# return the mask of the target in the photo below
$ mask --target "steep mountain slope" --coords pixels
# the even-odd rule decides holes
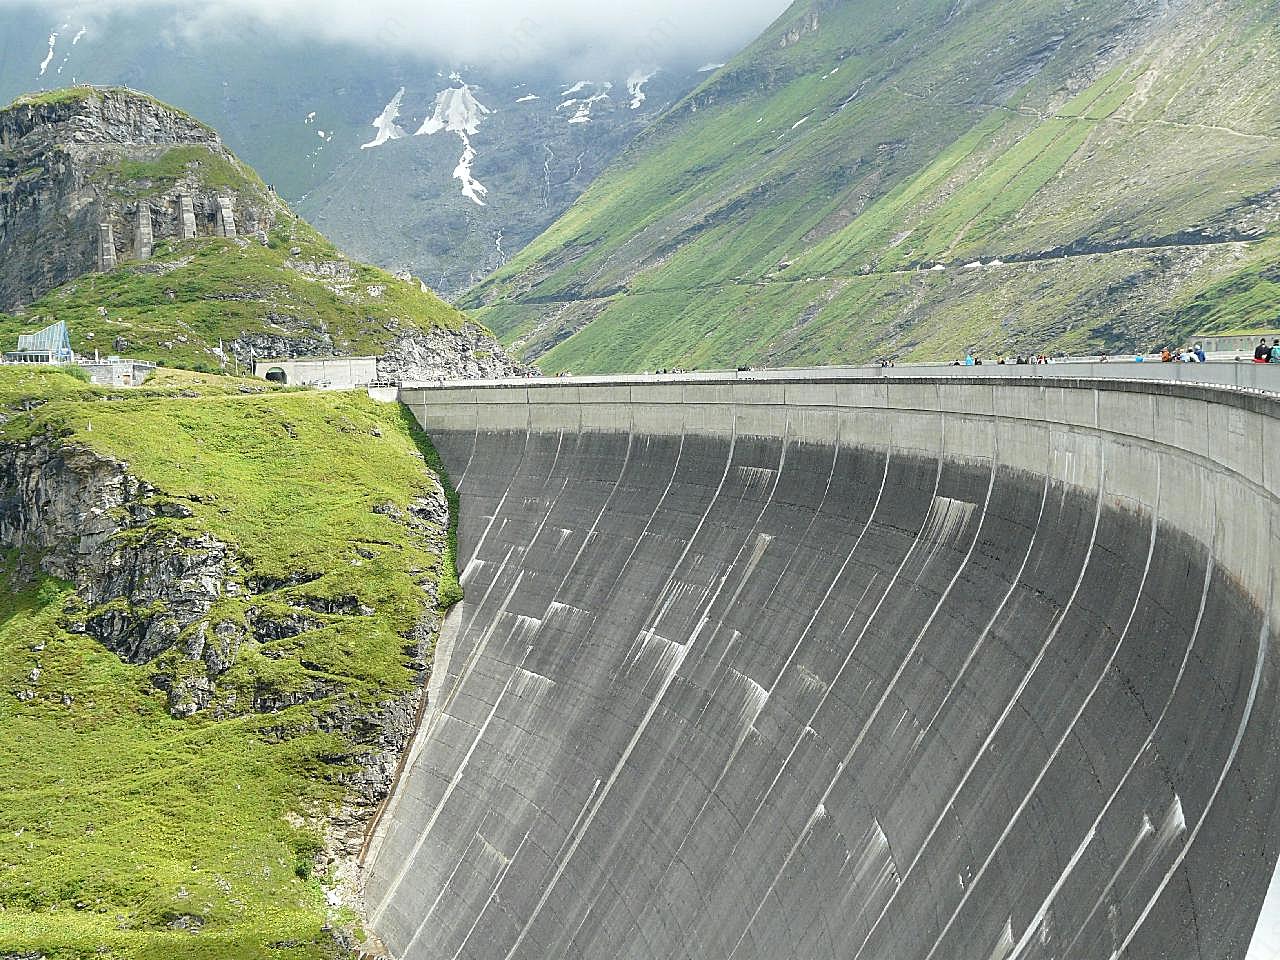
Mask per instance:
[[[77,351],[125,352],[166,364],[205,367],[232,359],[248,364],[254,356],[378,355],[384,379],[501,374],[515,369],[490,336],[407,275],[398,278],[345,257],[308,225],[224,147],[217,133],[156,100],[129,90],[81,87],[20,99],[0,113],[0,305],[22,315],[0,319],[0,336],[11,338],[20,330],[55,318],[69,321]]]
[[[554,221],[638,132],[695,85],[696,72],[667,70],[647,77],[645,70],[607,80],[565,82],[549,76],[516,83],[482,72],[465,80],[407,81],[400,123],[405,136],[362,150],[348,147],[330,175],[298,201],[302,213],[356,256],[412,270],[445,296],[461,293],[496,269]],[[464,168],[481,189],[468,191],[458,172]]]
[[[1239,324],[1265,318],[1277,250],[1280,102],[1272,95],[1280,69],[1276,10],[1247,0],[1201,0],[1050,3],[1046,0],[868,1],[800,0],[751,47],[641,136],[553,227],[464,301],[505,338],[549,369],[620,370],[675,364],[860,360],[887,353],[916,358],[945,356],[962,349],[1079,349],[1150,344],[1204,323]]]
[[[209,122],[278,192],[346,251],[396,272],[408,269],[445,295],[456,294],[500,265],[557,218],[623,147],[667,106],[681,98],[704,77],[689,64],[665,57],[662,39],[619,60],[616,76],[576,63],[512,60],[505,47],[524,44],[518,32],[494,42],[503,47],[501,63],[465,66],[426,53],[413,57],[395,51],[325,42],[274,29],[237,29],[198,6],[206,16],[196,29],[180,2],[148,6],[119,5],[86,16],[72,4],[0,4],[0,103],[33,89],[90,81],[145,89]],[[489,190],[483,208],[463,195],[453,177],[462,149],[452,131],[431,136],[412,136],[431,115],[438,95],[456,86],[449,76],[457,68],[490,112],[473,136],[475,178]],[[400,87],[405,138],[374,149],[360,149],[375,138],[370,126]],[[573,122],[577,108],[557,109],[570,98],[560,94],[587,75],[593,86],[612,85],[608,99],[597,101],[589,122]],[[637,104],[627,82],[652,73]]]

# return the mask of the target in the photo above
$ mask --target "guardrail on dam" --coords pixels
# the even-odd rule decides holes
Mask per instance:
[[[1268,900],[1279,831],[1277,647],[1280,606],[1280,401],[1271,396],[1195,385],[1019,377],[777,378],[452,385],[400,393],[438,446],[461,494],[460,545],[467,599],[453,612],[436,656],[428,712],[366,862],[372,927],[398,958],[535,958],[945,960],[1277,957],[1275,894]]]

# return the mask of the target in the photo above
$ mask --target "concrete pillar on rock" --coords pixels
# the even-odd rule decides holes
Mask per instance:
[[[103,273],[114,269],[117,265],[113,227],[110,223],[99,224],[98,237],[98,270]]]
[[[235,225],[234,212],[231,199],[227,198],[218,198],[215,223],[215,235],[220,237],[235,238],[237,234]]]
[[[150,203],[146,201],[139,201],[135,237],[135,256],[140,260],[149,260],[153,254],[154,240]]]
[[[188,194],[177,197],[178,215],[178,235],[183,240],[195,238],[197,234],[194,207],[192,199]]]

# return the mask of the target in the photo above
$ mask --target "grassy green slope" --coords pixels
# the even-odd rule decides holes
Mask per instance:
[[[1239,286],[1272,261],[1273,187],[1280,178],[1280,105],[1264,93],[1277,83],[1275,10],[1246,0],[1216,6],[1211,16],[1196,2],[1148,19],[1127,5],[1090,0],[1067,8],[1041,0],[991,0],[969,4],[871,1],[857,4],[798,2],[755,44],[643,136],[560,221],[465,301],[491,326],[549,370],[623,370],[673,364],[858,360],[886,352],[923,359],[975,348],[1081,349],[1179,335],[1204,318],[1196,297],[1231,276]],[[1251,298],[1239,296],[1223,324],[1249,324]]]
[[[304,221],[288,219],[272,228],[266,247],[255,241],[202,238],[186,241],[160,241],[150,262],[126,261],[110,273],[85,275],[45,295],[17,317],[0,314],[0,340],[10,350],[18,335],[57,319],[69,322],[73,349],[87,355],[112,352],[116,337],[123,337],[128,356],[196,369],[211,369],[220,362],[214,352],[218,345],[246,335],[331,340],[335,351],[354,355],[379,353],[393,331],[427,330],[434,327],[459,328],[466,318],[415,282],[400,280],[377,268],[349,260]],[[337,266],[341,275],[319,274],[312,269],[316,264]]]
[[[338,954],[327,925],[350,918],[334,916],[310,867],[320,839],[313,824],[344,795],[338,780],[365,745],[323,730],[318,718],[341,704],[366,710],[409,688],[413,680],[405,639],[428,603],[419,581],[439,578],[442,596],[457,596],[451,559],[428,551],[376,505],[405,505],[433,485],[429,445],[397,405],[379,406],[360,395],[283,392],[241,395],[236,381],[165,373],[156,389],[117,396],[55,372],[1,371],[0,401],[10,417],[2,429],[6,440],[48,432],[128,462],[132,471],[193,511],[189,520],[154,520],[213,535],[233,546],[247,578],[304,575],[305,583],[254,597],[229,598],[209,619],[236,620],[247,603],[290,610],[308,598],[354,596],[372,613],[315,615],[321,624],[286,640],[246,641],[231,672],[219,680],[220,693],[283,693],[322,683],[330,695],[265,716],[222,711],[174,720],[151,678],[158,665],[128,666],[86,636],[66,630],[78,604],[68,586],[48,579],[17,579],[18,557],[0,565],[6,588],[0,598],[0,954],[132,958],[322,958]],[[34,412],[18,415],[34,399],[44,401]]]

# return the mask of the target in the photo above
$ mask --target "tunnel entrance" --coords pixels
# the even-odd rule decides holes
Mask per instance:
[[[283,385],[287,385],[287,376],[284,370],[278,367],[274,367],[266,371],[265,378],[269,381]]]

